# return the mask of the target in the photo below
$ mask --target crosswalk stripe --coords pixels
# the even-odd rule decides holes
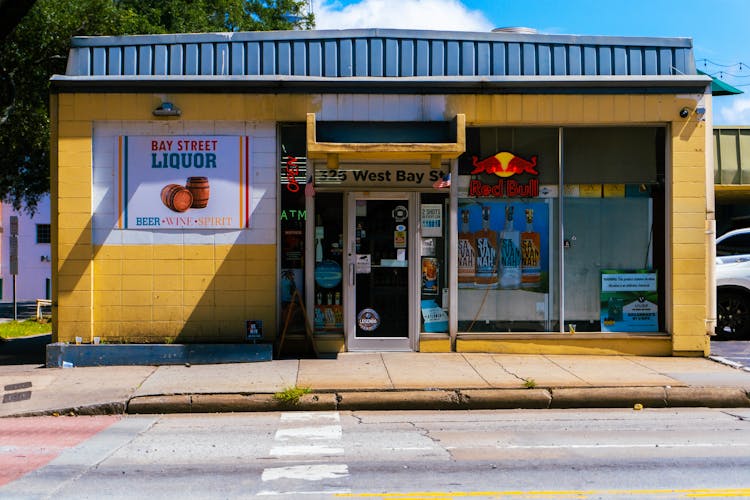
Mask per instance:
[[[258,492],[256,496],[303,495],[325,495],[350,493],[349,489],[337,484],[330,484],[329,481],[339,481],[349,476],[348,464],[339,463],[321,463],[321,457],[344,455],[344,448],[335,445],[343,438],[339,412],[290,412],[281,414],[280,419],[281,427],[277,429],[274,439],[277,444],[270,449],[269,456],[277,458],[290,458],[299,464],[264,468],[260,479],[266,484],[273,484],[278,489],[266,489]],[[302,481],[306,482],[325,481],[320,488],[313,491],[306,489],[297,489],[284,481]],[[316,463],[298,463],[307,461]]]
[[[280,457],[313,455],[317,456],[322,455],[339,455],[344,453],[344,448],[336,448],[323,445],[290,445],[288,446],[277,446],[272,448],[270,454],[272,456]]]
[[[345,464],[307,464],[305,465],[300,465],[270,468],[266,468],[262,474],[262,481],[270,481],[280,479],[299,479],[311,481],[317,481],[325,479],[336,479],[344,476],[348,476],[348,466]]]
[[[326,440],[339,440],[342,436],[342,430],[340,425],[327,425],[323,426],[298,427],[292,428],[278,429],[275,435],[275,440],[280,441],[285,441],[293,439]]]

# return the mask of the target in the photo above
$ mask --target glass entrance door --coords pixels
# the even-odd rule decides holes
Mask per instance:
[[[401,193],[397,195],[365,193],[350,193],[347,197],[347,244],[348,258],[347,281],[348,291],[346,322],[347,350],[413,350],[414,321],[416,308],[414,268],[416,260],[416,251],[411,239],[416,232],[415,196]]]

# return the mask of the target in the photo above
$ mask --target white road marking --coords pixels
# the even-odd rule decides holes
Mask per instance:
[[[281,422],[298,422],[303,421],[326,420],[331,420],[336,422],[340,422],[340,416],[338,412],[291,412],[287,413],[282,413],[281,418]]]
[[[308,424],[304,426],[277,429],[274,440],[278,443],[270,451],[270,456],[280,458],[293,457],[292,460],[302,462],[322,462],[321,457],[344,454],[344,448],[336,446],[342,437],[339,412],[291,412],[281,414],[280,423],[288,425]],[[256,496],[273,496],[290,495],[294,496],[348,494],[352,490],[327,482],[349,477],[348,465],[344,464],[318,463],[304,463],[299,465],[292,465],[280,467],[270,467],[263,470],[261,478],[263,482],[280,481],[273,484],[279,487],[275,490],[260,490]],[[320,484],[320,490],[309,490],[297,491],[287,481],[327,481]]]
[[[264,470],[261,477],[262,481],[269,481],[281,479],[294,479],[312,481],[318,481],[326,479],[336,479],[348,476],[348,466],[345,464],[309,464],[307,465],[302,465],[272,468],[268,468]]]
[[[301,427],[282,429],[278,429],[275,436],[275,440],[280,441],[286,441],[292,439],[328,440],[340,440],[342,436],[342,430],[340,425],[322,425],[324,426],[306,427]]]
[[[313,455],[339,455],[344,453],[344,448],[335,448],[322,445],[288,445],[286,446],[277,446],[272,448],[270,452],[271,456],[281,457]]]
[[[312,491],[280,491],[264,490],[257,493],[257,496],[270,496],[293,495],[323,495],[346,494],[350,494],[352,490],[348,489],[330,489],[332,490]]]

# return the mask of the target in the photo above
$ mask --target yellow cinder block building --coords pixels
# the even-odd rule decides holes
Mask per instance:
[[[714,318],[712,266],[714,224],[710,77],[697,74],[690,39],[593,37],[516,33],[457,33],[404,30],[344,30],[74,38],[66,73],[52,78],[53,311],[56,341],[157,342],[242,343],[255,334],[277,345],[279,356],[314,342],[319,352],[382,350],[707,356]]]

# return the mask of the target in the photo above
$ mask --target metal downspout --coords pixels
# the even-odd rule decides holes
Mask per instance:
[[[705,232],[707,255],[706,271],[707,297],[708,301],[707,305],[706,332],[709,336],[714,335],[717,322],[717,294],[715,278],[716,248],[715,189],[714,168],[713,113],[713,105],[709,87],[704,97],[708,104],[705,116],[706,120],[705,135],[706,193],[706,221]]]

